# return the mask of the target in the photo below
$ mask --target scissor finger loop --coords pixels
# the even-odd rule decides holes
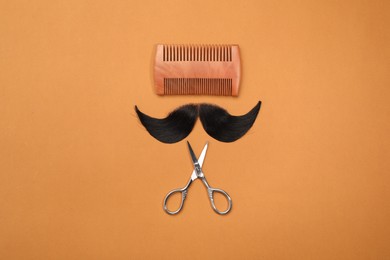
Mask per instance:
[[[215,188],[208,188],[208,193],[211,205],[213,209],[217,214],[224,215],[230,212],[230,211],[232,207],[232,201],[230,196],[223,190]],[[228,203],[228,206],[226,210],[224,211],[220,211],[216,206],[214,200],[214,193],[216,192],[221,193],[226,199]]]
[[[180,212],[183,207],[185,199],[186,199],[188,191],[188,188],[192,182],[191,178],[184,188],[181,188],[172,190],[168,193],[164,199],[163,206],[164,210],[169,214],[172,215],[174,215]],[[179,192],[181,193],[181,201],[178,209],[174,211],[170,211],[168,208],[167,203],[170,197],[171,196],[176,193],[180,193]]]

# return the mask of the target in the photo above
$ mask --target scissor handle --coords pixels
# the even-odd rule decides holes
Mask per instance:
[[[172,190],[168,193],[164,199],[163,206],[163,210],[164,208],[165,212],[171,215],[174,215],[180,212],[183,207],[187,194],[188,190],[189,187],[192,182],[191,178],[184,188],[180,188]],[[175,194],[173,193],[177,193],[180,192],[181,194],[181,200],[180,205],[178,209],[174,211],[170,211],[167,207],[167,202],[171,195]]]
[[[217,214],[224,215],[230,212],[230,211],[232,207],[232,200],[228,193],[221,189],[213,188],[212,189],[209,185],[207,188],[210,201],[211,205],[213,209]],[[220,193],[224,196],[225,196],[228,202],[228,206],[226,210],[224,211],[219,211],[216,206],[214,202],[214,192],[216,192]]]

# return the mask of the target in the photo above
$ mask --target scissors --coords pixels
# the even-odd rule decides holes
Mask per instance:
[[[182,208],[188,192],[188,189],[194,180],[201,179],[206,187],[208,192],[208,196],[212,207],[215,212],[221,215],[225,215],[231,210],[232,206],[232,201],[229,195],[223,190],[215,188],[210,187],[206,179],[202,170],[202,166],[204,161],[208,146],[208,143],[206,143],[198,159],[197,159],[189,142],[187,140],[188,147],[190,154],[194,167],[192,174],[188,182],[185,187],[172,190],[167,194],[164,200],[163,207],[166,212],[171,215],[174,215],[180,212]],[[214,193],[216,192],[220,193],[225,196],[228,202],[228,208],[224,211],[219,211],[216,207],[214,201]],[[175,211],[170,211],[167,207],[167,202],[171,195],[180,192],[181,194],[181,202],[179,208]]]

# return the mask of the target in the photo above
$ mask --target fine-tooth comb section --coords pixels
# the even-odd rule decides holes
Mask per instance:
[[[238,94],[240,79],[240,54],[238,45],[172,45],[157,45],[154,73],[156,92],[159,95],[208,95],[237,96]]]
[[[211,95],[226,96],[230,96],[232,92],[232,80],[227,78],[223,79],[217,78],[164,78],[164,95]]]

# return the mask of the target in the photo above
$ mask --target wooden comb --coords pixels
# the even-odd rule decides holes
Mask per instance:
[[[238,96],[240,79],[240,54],[238,45],[157,45],[154,70],[155,87],[157,95],[208,95],[231,96]]]

